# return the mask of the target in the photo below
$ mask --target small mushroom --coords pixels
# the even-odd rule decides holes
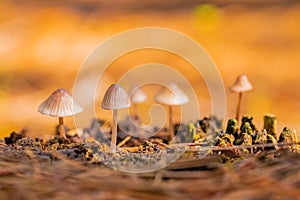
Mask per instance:
[[[236,119],[239,120],[240,109],[241,105],[242,95],[244,92],[251,91],[253,88],[246,75],[240,75],[235,82],[233,86],[230,87],[230,91],[233,92],[237,93],[239,94],[237,108],[236,115]]]
[[[189,99],[187,95],[185,95],[183,91],[178,88],[178,86],[173,83],[169,84],[168,88],[163,86],[156,94],[154,98],[156,102],[166,105],[169,107],[169,130],[171,142],[173,140],[174,136],[173,124],[172,115],[172,106],[176,106],[185,104],[189,102]]]
[[[62,137],[66,137],[65,136],[63,117],[70,116],[77,114],[83,111],[82,107],[75,102],[74,101],[71,95],[64,89],[61,88],[54,91],[38,108],[38,112],[42,114],[47,115],[54,117],[58,117],[59,119],[59,132]]]
[[[110,148],[111,152],[115,152],[116,151],[117,131],[117,124],[118,110],[123,108],[127,108],[131,106],[130,99],[126,91],[125,91],[121,85],[117,84],[112,84],[107,90],[104,96],[102,103],[102,108],[108,110],[113,110],[113,118],[112,131],[111,144]]]
[[[134,116],[137,116],[137,105],[140,103],[144,102],[147,98],[146,94],[139,88],[134,88],[132,91],[132,93],[130,97],[131,102],[133,106]]]

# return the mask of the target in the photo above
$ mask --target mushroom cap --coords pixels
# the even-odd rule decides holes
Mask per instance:
[[[102,108],[108,110],[116,110],[124,108],[127,108],[131,106],[131,104],[129,96],[125,90],[121,85],[117,84],[112,84],[107,90],[104,96],[102,103]]]
[[[144,102],[147,98],[146,94],[140,89],[139,88],[132,90],[133,92],[131,94],[130,99],[132,103],[136,104]]]
[[[230,87],[230,91],[233,92],[239,93],[244,92],[250,91],[254,88],[253,87],[249,81],[246,75],[240,75],[235,82],[233,86]]]
[[[74,115],[79,113],[83,111],[82,107],[75,102],[74,101],[71,95],[64,89],[61,88],[54,91],[38,108],[38,112],[42,113],[43,114],[55,117],[62,117]]]
[[[154,98],[156,102],[163,104],[173,106],[185,104],[189,102],[189,98],[188,97],[183,91],[178,88],[178,86],[172,83],[173,84],[169,84],[169,90],[167,87],[163,86],[156,94]]]

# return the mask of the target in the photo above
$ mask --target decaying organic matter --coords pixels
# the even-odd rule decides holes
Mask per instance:
[[[203,158],[182,158],[165,168],[158,171],[133,175],[112,170],[100,162],[97,151],[105,151],[107,147],[91,143],[78,144],[74,143],[65,143],[64,139],[55,138],[51,140],[48,147],[53,146],[56,150],[38,152],[38,148],[42,146],[39,140],[31,139],[24,137],[12,146],[0,143],[0,166],[1,188],[0,195],[2,199],[70,199],[75,197],[82,199],[150,199],[156,198],[163,199],[204,199],[289,199],[297,199],[299,194],[300,164],[300,155],[287,149],[282,149],[258,153],[254,156],[249,156],[242,159],[231,160],[228,153],[217,156],[207,156]],[[137,152],[158,151],[153,148],[161,149],[162,147],[148,143],[137,149]],[[220,160],[227,164],[220,164]]]

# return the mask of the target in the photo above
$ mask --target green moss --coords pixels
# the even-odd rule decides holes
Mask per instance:
[[[226,133],[234,135],[236,135],[238,131],[238,123],[236,119],[229,119],[227,123]]]
[[[289,128],[285,127],[284,128],[279,137],[278,143],[279,142],[293,142],[292,132]]]
[[[276,140],[276,134],[277,120],[275,115],[268,114],[264,116],[264,130],[265,128],[268,134],[273,136]]]
[[[245,123],[249,123],[250,126],[253,131],[258,131],[258,130],[253,122],[253,117],[251,116],[244,116],[242,117],[241,130],[245,124]]]
[[[233,145],[234,141],[235,141],[235,137],[233,135],[229,134],[222,134],[219,136],[217,136],[216,141],[216,146],[228,146]]]
[[[241,127],[241,131],[238,138],[235,140],[235,144],[240,145],[252,145],[252,139],[253,131],[250,124],[251,123],[245,122],[243,126]]]
[[[255,144],[264,144],[268,142],[268,135],[266,131],[264,130],[263,130],[259,132],[258,131],[253,142]]]

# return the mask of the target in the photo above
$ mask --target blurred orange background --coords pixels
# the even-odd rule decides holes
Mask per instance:
[[[234,117],[237,99],[237,95],[229,93],[227,87],[232,85],[238,75],[246,74],[254,86],[254,91],[245,95],[242,107],[242,113],[254,116],[254,120],[261,128],[263,115],[270,112],[278,116],[278,132],[285,126],[300,131],[300,115],[298,111],[300,107],[300,93],[297,87],[299,83],[300,51],[300,1],[272,0],[257,1],[253,0],[214,0],[209,3],[201,3],[204,1],[154,1],[146,0],[138,1],[128,0],[98,1],[69,0],[51,1],[41,1],[1,0],[0,6],[0,136],[8,135],[12,130],[19,130],[26,127],[31,135],[53,134],[54,127],[57,123],[57,119],[42,115],[36,111],[40,103],[44,100],[56,89],[61,87],[68,89],[71,93],[77,71],[84,60],[97,45],[115,34],[134,28],[147,27],[151,26],[173,29],[193,38],[205,48],[219,69],[227,90],[227,118]],[[108,77],[114,77],[114,73],[121,73],[116,67],[123,72],[136,65],[151,62],[163,63],[178,69],[186,70],[184,61],[164,52],[147,50],[128,54],[121,57],[112,64],[112,70],[107,71]],[[210,97],[201,77],[195,78],[192,69],[187,77],[194,87],[200,88],[198,98],[201,111],[200,118],[210,115]],[[100,110],[100,99],[95,106],[99,106],[99,118],[111,119],[111,113]],[[147,113],[152,101],[140,106],[140,113]],[[70,116],[65,122],[72,128],[76,127]],[[103,86],[104,91],[114,79],[107,79]],[[147,114],[141,118],[147,122]]]

